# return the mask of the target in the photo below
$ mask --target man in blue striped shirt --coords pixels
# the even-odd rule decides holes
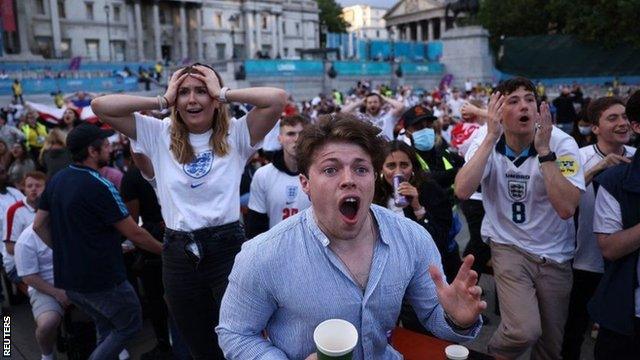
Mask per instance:
[[[380,130],[345,113],[322,117],[319,123],[304,130],[296,144],[302,189],[310,198],[312,207],[284,221],[245,244],[236,259],[222,303],[219,325],[216,329],[226,359],[312,359],[316,358],[313,329],[325,319],[340,318],[351,322],[358,329],[359,339],[353,354],[353,359],[400,359],[401,355],[388,344],[388,334],[395,327],[403,298],[407,298],[425,327],[437,336],[453,341],[471,341],[478,333],[481,326],[480,312],[487,306],[480,298],[481,290],[476,284],[478,275],[470,269],[473,257],[467,258],[454,282],[449,285],[444,281],[439,253],[430,235],[421,226],[373,204],[375,169],[381,169],[383,140],[377,137]],[[265,329],[269,338],[261,336]]]
[[[123,235],[144,249],[157,254],[162,253],[161,245],[145,230],[139,227],[132,219],[115,186],[99,174],[97,169],[109,159],[111,148],[107,139],[114,131],[104,131],[93,125],[82,124],[71,131],[67,138],[67,144],[75,163],[58,172],[47,185],[41,197],[33,228],[46,244],[53,249],[54,277],[55,287],[64,289],[69,300],[92,317],[96,325],[98,345],[90,359],[116,359],[127,341],[142,328],[142,318],[139,300],[131,285],[127,280],[122,255],[121,240]]]

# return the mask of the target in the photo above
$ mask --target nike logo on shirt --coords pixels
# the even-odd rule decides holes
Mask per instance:
[[[194,189],[192,188],[196,188],[204,184],[204,182],[200,182],[202,183],[195,184],[191,184],[191,188]]]

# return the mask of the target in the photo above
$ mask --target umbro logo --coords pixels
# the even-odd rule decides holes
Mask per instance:
[[[202,183],[194,184],[192,182],[191,186],[192,190],[194,188],[196,188],[204,184],[204,182],[200,182]]]

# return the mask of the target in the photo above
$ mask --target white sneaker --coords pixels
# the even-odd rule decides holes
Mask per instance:
[[[130,355],[128,351],[125,349],[123,349],[119,354],[118,356],[119,360],[128,360],[130,359]]]

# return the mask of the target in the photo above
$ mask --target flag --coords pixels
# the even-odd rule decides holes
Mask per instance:
[[[14,10],[13,4],[13,0],[0,0],[0,12],[2,19],[2,29],[7,32],[16,32],[16,26]]]

